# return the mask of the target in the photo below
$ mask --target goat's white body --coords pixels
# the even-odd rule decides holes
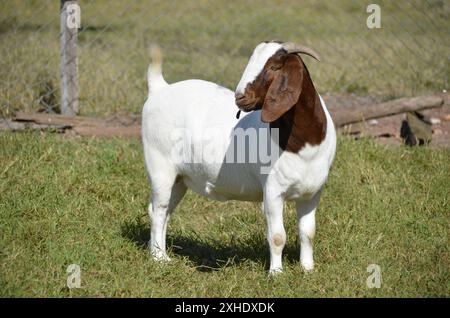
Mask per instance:
[[[158,160],[170,161],[177,174],[182,176],[184,183],[195,192],[213,199],[221,200],[234,199],[250,200],[254,201],[261,200],[260,185],[254,181],[256,171],[244,165],[236,165],[239,171],[224,171],[224,167],[220,164],[223,160],[227,149],[223,142],[229,138],[235,125],[238,121],[235,117],[237,111],[234,102],[234,92],[210,82],[199,80],[187,80],[170,85],[150,96],[144,107],[143,114],[143,135],[145,139],[144,146],[148,167],[159,166]],[[187,162],[181,158],[173,158],[173,147],[175,142],[183,143],[186,148],[204,149],[216,146],[214,150],[209,152],[215,157],[201,163]],[[223,134],[215,145],[212,141],[207,139],[210,132],[219,132]],[[242,174],[252,175],[248,178],[242,178]],[[158,153],[158,156],[152,156],[151,153]],[[150,168],[150,178],[152,173]]]
[[[142,133],[145,161],[152,188],[152,202],[149,206],[149,213],[152,220],[152,229],[150,245],[152,253],[157,260],[169,260],[166,251],[166,231],[170,214],[185,194],[187,188],[209,198],[222,201],[231,200],[254,201],[263,202],[262,208],[267,218],[271,259],[270,268],[271,273],[282,271],[281,256],[286,239],[286,235],[283,225],[283,204],[286,199],[296,201],[301,245],[300,261],[304,269],[310,271],[313,267],[312,239],[315,231],[315,211],[335,153],[336,143],[336,134],[332,120],[322,99],[321,104],[326,115],[327,123],[326,138],[318,145],[306,145],[297,153],[284,151],[270,167],[268,173],[261,173],[267,165],[258,155],[256,162],[235,163],[224,160],[232,147],[232,136],[238,129],[258,131],[270,128],[268,124],[261,122],[261,110],[243,114],[240,119],[236,119],[237,110],[234,93],[230,90],[210,82],[199,80],[187,80],[169,85],[163,80],[159,65],[149,67],[149,96],[143,108],[142,121]],[[273,53],[274,48],[272,44],[261,44],[255,51],[255,56],[251,60],[257,64],[249,67],[238,87],[245,86],[245,81],[252,80],[266,57]],[[201,149],[199,158],[188,160],[177,150],[180,146],[184,149]],[[268,143],[270,134],[257,135],[256,144]],[[247,142],[243,151],[248,155],[252,153],[251,144]]]
[[[322,105],[327,116],[328,125],[326,138],[320,145],[314,146],[307,145],[296,154],[283,151],[273,167],[273,175],[261,174],[262,162],[253,163],[222,165],[228,147],[223,142],[230,142],[234,129],[238,127],[262,129],[268,129],[268,124],[261,122],[259,111],[244,114],[240,119],[236,119],[236,109],[233,91],[213,83],[200,80],[187,80],[162,87],[150,96],[144,106],[142,128],[145,156],[150,178],[153,172],[152,167],[170,166],[189,188],[198,193],[212,199],[225,200],[262,201],[264,186],[275,188],[286,200],[295,200],[310,199],[325,183],[335,150],[336,137],[333,123],[322,100]],[[179,137],[188,148],[207,149],[215,158],[209,158],[208,162],[194,163],[173,158],[174,141],[180,142]],[[208,139],[210,131],[220,132],[223,136],[214,136],[219,141],[215,143]],[[212,152],[211,147],[215,148]]]

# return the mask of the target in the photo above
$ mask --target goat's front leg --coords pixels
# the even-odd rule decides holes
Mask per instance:
[[[284,201],[280,194],[271,195],[268,191],[265,191],[264,202],[264,211],[266,215],[267,223],[267,237],[270,249],[270,269],[269,274],[271,275],[282,272],[282,252],[286,242],[286,234],[283,222],[283,209]]]
[[[313,254],[313,238],[314,240],[316,226],[315,221],[315,213],[320,197],[320,191],[309,201],[297,202],[297,214],[299,230],[300,242],[301,245],[300,250],[300,260],[302,268],[307,272],[312,271],[314,267]]]

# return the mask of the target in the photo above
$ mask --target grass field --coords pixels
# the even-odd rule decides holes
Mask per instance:
[[[324,296],[375,297],[450,297],[449,209],[450,167],[450,150],[382,146],[364,139],[357,142],[339,136],[337,157],[319,207],[315,252],[316,269],[312,274],[304,274],[300,267],[297,228],[293,205],[286,204],[285,221],[288,238],[284,256],[285,273],[274,278],[267,277],[269,252],[265,236],[265,220],[256,204],[237,202],[217,203],[188,192],[176,212],[169,227],[170,264],[153,263],[146,246],[150,231],[147,210],[150,195],[139,140],[67,138],[54,134],[25,132],[20,134],[0,133],[0,296],[103,297],[109,296],[288,297]],[[269,1],[190,0],[162,1],[80,0],[82,27],[78,37],[80,103],[81,115],[96,116],[140,112],[147,93],[145,76],[149,60],[148,44],[157,41],[164,49],[164,74],[169,83],[193,77],[206,79],[234,89],[255,45],[263,40],[278,39],[294,41],[309,45],[319,52],[324,62],[319,63],[304,57],[319,93],[374,95],[382,99],[438,92],[448,88],[450,69],[449,51],[450,5],[442,0],[377,1],[382,10],[382,29],[370,30],[366,27],[366,2],[350,0],[330,1],[301,0]],[[59,76],[59,0],[9,0],[0,2],[0,116],[9,116],[15,111],[35,112],[45,104],[58,105],[60,99]],[[81,267],[81,288],[68,290],[66,269],[72,263]],[[381,267],[382,284],[380,289],[369,289],[366,285],[370,263]]]
[[[288,240],[284,258],[285,273],[271,280],[267,276],[269,252],[265,237],[265,221],[256,204],[237,202],[217,203],[189,193],[178,208],[168,229],[171,263],[163,265],[151,261],[146,245],[149,235],[149,221],[146,212],[149,196],[140,143],[136,141],[77,138],[67,139],[56,135],[32,133],[15,134],[2,133],[0,139],[0,296],[205,296],[282,297],[327,296],[412,297],[450,296],[449,211],[449,150],[381,146],[366,140],[356,142],[343,138],[339,139],[337,156],[317,214],[317,233],[315,243],[316,270],[311,274],[304,274],[300,269],[296,220],[293,207],[289,203],[284,211]],[[73,263],[81,266],[81,288],[69,290],[66,286],[67,266]],[[381,289],[366,288],[367,268],[370,264],[379,264],[382,275]]]
[[[255,45],[263,40],[278,39],[296,41],[309,45],[318,51],[323,59],[322,64],[305,57],[317,87],[321,93],[354,93],[360,95],[378,95],[383,99],[441,91],[449,88],[450,62],[448,58],[450,21],[450,6],[446,0],[426,0],[377,1],[381,8],[381,29],[370,30],[366,26],[366,2],[350,0],[330,1],[303,0],[271,1],[267,0],[241,1],[218,0],[166,1],[136,0],[131,1],[113,0],[80,1],[82,30],[79,35],[79,78],[81,115],[98,115],[140,112],[147,91],[145,75],[149,61],[148,45],[157,41],[165,50],[164,74],[169,82],[192,78],[200,78],[213,81],[233,89],[236,85]],[[42,107],[42,103],[59,104],[59,0],[9,0],[0,2],[0,114],[8,115],[15,110],[34,111]]]

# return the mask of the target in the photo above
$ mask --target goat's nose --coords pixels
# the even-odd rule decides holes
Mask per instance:
[[[238,100],[244,98],[244,94],[237,92],[235,94],[235,99]]]

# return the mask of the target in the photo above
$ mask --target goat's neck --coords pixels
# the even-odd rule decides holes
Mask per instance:
[[[270,124],[271,128],[279,128],[279,145],[282,150],[297,153],[307,144],[312,146],[320,144],[325,138],[326,133],[327,121],[326,116],[321,104],[320,98],[314,87],[306,68],[304,70],[301,94],[296,104],[287,112],[277,120]]]

